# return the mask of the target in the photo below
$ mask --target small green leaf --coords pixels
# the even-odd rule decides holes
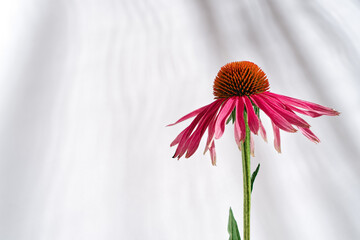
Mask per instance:
[[[251,179],[251,192],[253,189],[253,184],[258,173],[260,166],[260,165],[259,163],[256,169],[252,174]]]
[[[241,240],[240,235],[238,228],[237,223],[233,215],[233,213],[231,207],[230,208],[229,213],[228,230],[229,236],[230,234],[229,240]]]

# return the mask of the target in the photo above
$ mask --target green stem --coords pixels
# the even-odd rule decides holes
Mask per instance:
[[[243,175],[243,184],[244,194],[243,211],[244,235],[244,240],[250,240],[250,219],[251,197],[251,178],[250,155],[250,132],[247,120],[247,116],[246,112],[244,112],[244,116],[246,131],[246,135],[245,140],[241,142],[242,159]]]

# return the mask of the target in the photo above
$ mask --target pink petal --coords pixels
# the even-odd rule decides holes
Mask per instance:
[[[170,145],[170,147],[171,147],[178,144],[180,141],[183,135],[184,135],[187,130],[187,128],[183,130],[173,141]]]
[[[238,146],[239,149],[241,149],[241,140],[240,142],[241,135],[241,131],[239,125],[240,124],[237,124],[236,120],[234,126],[234,131],[235,141]]]
[[[178,144],[178,146],[173,157],[173,158],[177,157],[179,158],[186,152],[187,146],[186,142],[188,141],[189,137],[193,130],[194,129],[205,114],[210,106],[216,102],[213,102],[212,104],[205,106],[202,110],[191,123],[186,129],[182,131],[172,143],[172,145],[174,145]]]
[[[275,111],[268,105],[266,101],[265,101],[257,95],[254,95],[250,97],[257,106],[267,114],[270,118],[277,126],[285,131],[292,132],[296,132],[296,129],[292,127],[292,125],[283,117],[276,111]]]
[[[209,150],[210,152],[211,161],[213,166],[217,165],[216,164],[216,157],[215,144],[213,141]]]
[[[244,104],[241,98],[237,96],[236,101],[236,120],[234,125],[235,129],[235,140],[239,147],[241,144],[240,142],[244,140],[246,132],[244,118]]]
[[[208,136],[204,151],[203,155],[204,154],[209,150],[209,149],[211,145],[214,140],[215,129],[215,125],[217,118],[216,116],[210,123],[208,129]]]
[[[177,157],[178,159],[185,153],[187,148],[187,144],[186,144],[189,138],[189,136],[191,133],[191,132],[197,123],[200,119],[198,117],[199,115],[194,119],[190,126],[189,126],[179,134],[177,138],[174,140],[172,144],[175,145],[178,144],[177,148],[173,157],[173,158]],[[177,144],[173,144],[175,141],[176,143]]]
[[[333,109],[314,103],[298,99],[289,97],[284,95],[277,94],[269,92],[264,93],[269,96],[275,97],[286,104],[303,108],[307,110],[312,110],[319,114],[323,115],[334,116],[341,114]]]
[[[243,100],[245,104],[247,112],[247,117],[250,130],[255,134],[257,134],[259,129],[259,120],[254,110],[253,106],[251,102],[248,98],[249,97],[242,97]]]
[[[220,122],[220,120],[218,121],[220,115],[225,109],[226,111],[225,105],[229,106],[228,105],[228,102],[230,101],[226,101],[222,106],[218,114],[218,116],[214,117],[211,121],[208,128],[208,135],[207,142],[205,146],[204,153],[205,154],[210,147],[211,144],[214,139],[215,132],[216,128],[216,123],[219,122]],[[226,119],[226,116],[225,117]],[[224,123],[225,125],[225,122]]]
[[[267,138],[266,131],[261,121],[261,119],[259,119],[260,127],[260,135],[261,135],[265,142],[267,142]]]
[[[318,137],[308,128],[303,128],[299,127],[300,130],[304,136],[305,136],[312,141],[316,143],[319,143],[320,141]]]
[[[210,107],[208,107],[208,110],[203,117],[198,125],[198,126],[194,132],[189,138],[186,144],[187,146],[187,152],[185,157],[187,158],[193,155],[197,149],[201,140],[202,137],[208,127],[210,123],[215,117],[223,101],[215,101],[215,104]]]
[[[225,123],[227,119],[233,110],[235,106],[235,98],[233,97],[234,98],[229,98],[224,104],[219,113],[218,116],[215,126],[215,139],[218,139],[223,135],[225,127]]]
[[[204,150],[204,154],[208,151],[211,146],[211,145],[214,140],[215,133],[216,127],[216,123],[218,122],[219,116],[221,112],[224,108],[224,104],[223,104],[217,116],[214,116],[214,117],[211,121],[208,128],[208,136],[206,145]],[[225,118],[226,120],[226,115]]]
[[[275,125],[273,121],[272,123],[274,134],[274,146],[276,150],[280,153],[281,153],[281,149],[280,134],[279,128],[276,124]]]
[[[314,118],[321,116],[323,115],[321,114],[320,114],[314,111],[310,110],[303,110],[290,105],[286,105],[287,107],[293,111],[306,115],[307,115]]]
[[[181,133],[179,135],[173,142],[172,145],[174,145],[178,144],[178,146],[174,155],[173,158],[177,157],[178,159],[185,154],[189,146],[191,137],[190,135],[193,131],[197,125],[204,121],[203,118],[205,117],[206,119],[206,113],[210,110],[217,106],[220,106],[223,100],[219,99],[204,107],[202,109],[188,127]]]
[[[186,158],[188,158],[193,155],[196,151],[200,143],[202,135],[201,134],[201,130],[197,131],[196,131],[194,135],[190,138],[188,139],[187,146],[187,151],[185,157]]]
[[[280,106],[285,109],[297,112],[302,114],[307,115],[314,118],[314,117],[318,117],[323,115],[324,114],[320,114],[313,110],[306,110],[300,109],[292,105],[290,105],[286,103],[283,102],[285,101],[281,101],[281,99],[272,94],[268,92],[266,92],[263,94],[269,97],[275,101]]]
[[[307,128],[311,126],[304,120],[298,116],[293,112],[290,110],[286,110],[286,106],[282,104],[282,103],[275,99],[271,99],[271,100],[267,98],[263,95],[259,94],[258,97],[259,98],[260,98],[267,103],[270,108],[272,108],[272,110],[276,112],[289,122],[291,124],[293,124],[300,127],[305,127]],[[276,103],[278,104],[273,104]]]

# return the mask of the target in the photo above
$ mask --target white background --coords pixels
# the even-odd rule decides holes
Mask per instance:
[[[177,240],[190,239],[228,239],[227,228],[228,209],[231,205],[242,230],[242,178],[241,157],[234,140],[232,127],[228,126],[223,137],[216,142],[218,159],[217,167],[211,167],[209,154],[203,155],[204,141],[193,158],[178,161],[171,158],[175,150],[168,145],[190,121],[171,127],[164,127],[187,113],[213,101],[212,90],[213,80],[220,67],[230,61],[249,60],[259,65],[268,75],[271,91],[311,101],[334,108],[342,113],[339,117],[306,118],[322,143],[316,145],[300,134],[281,133],[283,154],[277,154],[274,148],[271,126],[266,116],[262,114],[269,140],[267,144],[259,137],[255,137],[256,157],[252,159],[252,169],[261,162],[261,168],[254,186],[251,222],[251,239],[282,240],[315,239],[319,240],[360,239],[360,154],[358,139],[360,132],[360,82],[360,6],[358,1],[341,1],[223,0],[180,0],[176,1],[160,0],[53,0],[1,0],[0,5],[0,239],[8,240],[131,239]]]

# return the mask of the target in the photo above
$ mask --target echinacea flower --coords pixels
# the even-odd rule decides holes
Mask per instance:
[[[246,61],[228,63],[220,69],[214,81],[213,92],[215,97],[215,101],[188,114],[181,118],[176,122],[167,126],[171,126],[195,116],[195,118],[188,127],[183,130],[175,139],[170,146],[178,145],[175,153],[173,157],[180,159],[183,155],[187,158],[193,155],[197,149],[206,130],[208,130],[208,135],[204,153],[209,149],[211,158],[212,164],[216,165],[216,156],[214,139],[219,139],[223,134],[225,129],[225,125],[229,117],[233,117],[234,121],[234,130],[235,140],[239,147],[241,142],[245,139],[246,134],[245,125],[246,120],[252,135],[260,133],[266,142],[266,132],[263,126],[258,113],[258,109],[262,110],[271,120],[274,133],[274,146],[277,151],[281,153],[280,140],[280,129],[289,132],[295,132],[299,129],[302,134],[312,141],[316,143],[320,141],[310,129],[310,125],[295,113],[300,113],[315,118],[323,115],[334,116],[340,114],[336,110],[313,103],[278,94],[273,93],[269,91],[269,83],[266,74],[254,63]],[[251,142],[251,147],[253,152],[253,145],[252,136],[250,136]]]

